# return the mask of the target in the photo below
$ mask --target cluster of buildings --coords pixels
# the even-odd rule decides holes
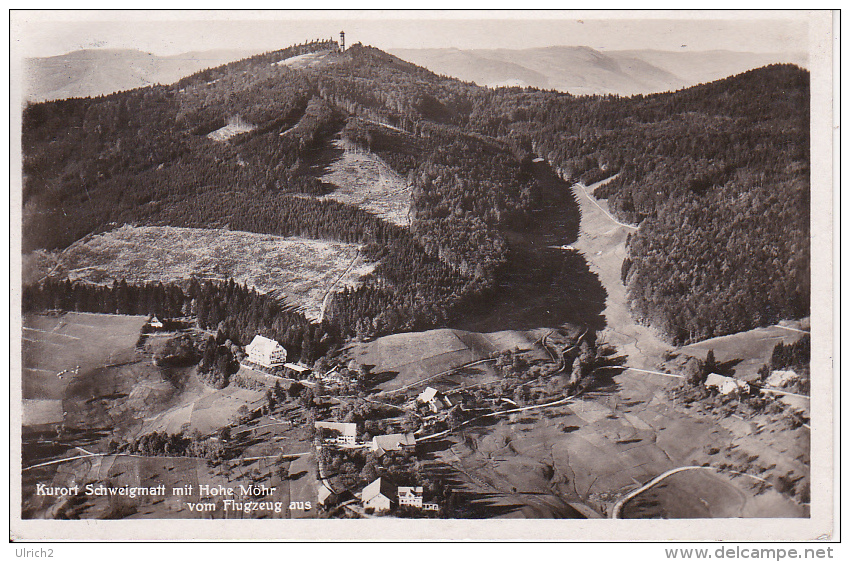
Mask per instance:
[[[397,487],[384,477],[379,477],[363,489],[361,496],[361,502],[366,509],[370,508],[377,512],[389,511],[396,506],[406,506],[429,511],[439,511],[439,505],[435,503],[424,503],[423,498],[423,487],[399,486]]]
[[[415,448],[417,438],[411,433],[400,433],[374,436],[370,441],[363,443],[358,442],[357,423],[322,421],[316,421],[315,428],[319,431],[323,443],[338,445],[345,447],[360,447],[367,448],[381,457],[387,452]],[[424,502],[424,491],[422,486],[396,486],[384,477],[379,477],[364,488],[359,497],[363,507],[378,512],[390,511],[395,507],[404,506],[427,511],[439,511],[439,504]],[[319,504],[325,503],[330,496],[337,497],[324,485],[319,488]]]
[[[315,429],[320,432],[320,437],[324,443],[340,445],[347,447],[365,447],[381,456],[390,451],[397,451],[416,447],[416,439],[413,433],[398,433],[374,436],[370,441],[364,443],[358,442],[358,433],[356,423],[324,421],[315,421]]]

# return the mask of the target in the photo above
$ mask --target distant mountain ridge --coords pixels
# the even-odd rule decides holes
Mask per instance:
[[[752,69],[776,63],[791,63],[806,67],[807,59],[805,53],[752,53],[720,50],[710,51],[684,51],[680,52],[652,50],[600,51],[588,47],[554,46],[550,47],[516,50],[504,49],[396,49],[388,51],[403,59],[427,68],[434,72],[485,86],[530,86],[543,89],[554,89],[578,95],[593,94],[607,94],[630,95],[672,91],[702,83],[709,82]]]
[[[805,53],[750,53],[724,50],[679,52],[652,50],[601,51],[581,46],[554,46],[534,49],[395,49],[387,52],[435,72],[485,86],[528,86],[569,92],[576,95],[595,94],[635,95],[675,90],[712,81],[769,64],[785,62],[805,67],[808,61]],[[189,52],[170,56],[160,56],[132,49],[89,49],[52,57],[25,59],[26,98],[33,102],[103,95],[155,84],[169,84],[198,71],[252,56],[254,51],[225,49]]]
[[[42,101],[80,97],[93,97],[155,84],[169,84],[198,71],[250,56],[254,51],[224,49],[208,51],[196,51],[168,56],[159,56],[133,49],[93,49],[77,51],[52,57],[26,59],[24,66],[26,98],[30,101]]]

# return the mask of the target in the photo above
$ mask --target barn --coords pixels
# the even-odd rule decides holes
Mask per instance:
[[[397,501],[396,488],[385,478],[378,478],[363,489],[362,496],[362,502],[365,508],[372,508],[376,511],[388,511]]]

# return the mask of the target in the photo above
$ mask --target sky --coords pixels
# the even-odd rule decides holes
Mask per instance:
[[[215,11],[128,12],[116,11],[13,11],[11,39],[13,51],[27,57],[53,56],[76,50],[96,48],[132,48],[159,55],[172,55],[196,50],[243,49],[258,52],[277,49],[309,39],[337,37],[340,30],[345,30],[347,46],[359,42],[387,50],[408,48],[517,49],[557,45],[586,46],[601,50],[646,49],[699,51],[717,49],[756,52],[803,52],[808,50],[808,27],[804,12],[721,12],[697,13],[684,11],[664,12],[585,12],[552,11],[543,12],[383,11],[320,12],[252,11],[229,12]]]

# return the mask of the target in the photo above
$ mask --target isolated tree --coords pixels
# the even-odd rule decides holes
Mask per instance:
[[[281,387],[280,381],[276,381],[273,390],[273,395],[277,402],[279,402],[285,399],[286,395],[285,391]]]
[[[717,371],[717,367],[718,367],[713,349],[709,349],[703,367],[706,376]]]
[[[692,386],[699,386],[703,384],[706,378],[708,373],[705,371],[703,363],[698,359],[694,357],[689,357],[683,366],[682,371],[687,382]]]
[[[216,350],[217,346],[213,337],[211,335],[207,340],[200,368],[201,371],[209,371],[215,365],[216,357]]]

